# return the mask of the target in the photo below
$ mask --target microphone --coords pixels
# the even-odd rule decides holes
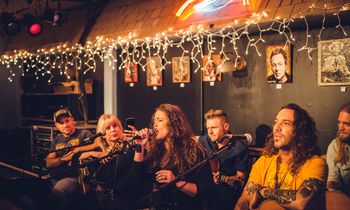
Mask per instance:
[[[80,144],[90,144],[94,141],[93,140],[101,136],[104,136],[106,133],[106,131],[103,131],[99,132],[83,140],[82,141]]]
[[[251,134],[247,133],[243,134],[226,134],[220,138],[217,142],[217,143],[221,143],[227,138],[228,138],[230,142],[240,141],[241,142],[246,145],[250,145],[252,142],[252,138]]]
[[[136,135],[131,138],[126,141],[138,140],[142,139],[142,136],[138,135]],[[152,136],[154,133],[155,132],[151,129],[148,129],[148,136]]]
[[[133,138],[128,139],[123,143],[127,144],[129,147],[133,147],[137,146],[136,140],[140,140],[143,138],[139,135],[136,135],[132,137]],[[152,136],[154,135],[154,131],[152,129],[148,129],[148,136]]]

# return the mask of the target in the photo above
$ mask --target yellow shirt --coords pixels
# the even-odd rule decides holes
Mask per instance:
[[[325,183],[327,176],[327,167],[326,160],[318,156],[314,156],[306,161],[299,171],[296,175],[292,175],[289,169],[289,164],[280,164],[279,168],[278,179],[278,183],[279,189],[288,190],[298,190],[304,180],[311,178],[315,178]],[[261,185],[267,187],[274,189],[276,183],[276,179],[277,159],[278,155],[273,155],[272,157],[262,156],[259,158],[253,166],[248,182],[253,182]]]

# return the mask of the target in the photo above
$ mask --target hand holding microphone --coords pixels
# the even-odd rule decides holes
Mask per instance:
[[[142,147],[143,148],[144,148],[146,144],[147,144],[149,140],[149,136],[153,135],[153,130],[151,129],[145,128],[140,130],[135,133],[136,134],[132,139],[136,144],[140,144]]]
[[[145,128],[141,130],[137,131],[134,127],[134,129],[132,137],[123,142],[129,146],[127,147],[136,148],[136,152],[141,153],[149,140],[149,136],[153,135],[153,130],[151,129]]]
[[[149,140],[149,136],[153,134],[153,132],[151,129],[145,128],[134,133],[136,134],[132,139],[125,141],[128,143],[132,145],[136,145],[136,148],[134,156],[134,161],[139,162],[143,162],[144,160],[144,149],[146,146]]]

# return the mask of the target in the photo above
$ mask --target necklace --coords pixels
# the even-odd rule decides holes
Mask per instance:
[[[275,182],[275,189],[280,189],[280,188],[285,180],[286,177],[288,173],[288,169],[283,171],[283,173],[281,175],[281,179],[279,182],[278,177],[278,173],[280,169],[280,157],[277,157],[276,160],[276,167]]]

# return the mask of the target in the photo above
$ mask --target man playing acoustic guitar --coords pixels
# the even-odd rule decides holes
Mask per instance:
[[[271,200],[278,209],[325,209],[325,203],[324,191],[327,175],[327,168],[326,161],[318,156],[319,150],[316,143],[317,139],[317,132],[314,121],[305,110],[294,104],[288,104],[280,110],[275,119],[273,129],[273,134],[269,136],[263,155],[257,161],[253,166],[248,182],[235,208],[236,210],[243,209],[255,209],[259,207],[262,209],[271,209]]]

